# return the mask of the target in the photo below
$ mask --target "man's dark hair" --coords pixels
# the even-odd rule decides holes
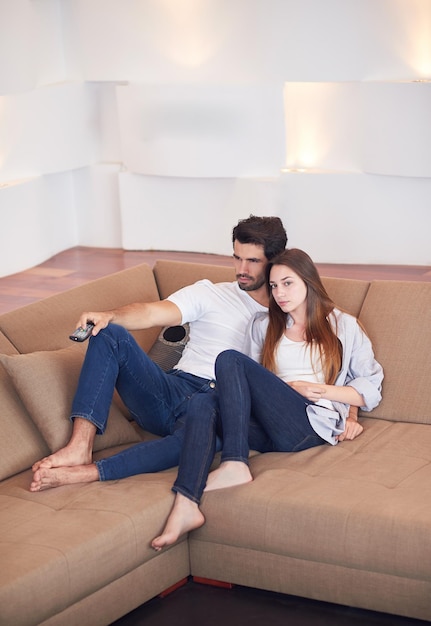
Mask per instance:
[[[237,225],[233,228],[232,237],[232,242],[238,241],[243,244],[252,244],[263,246],[265,257],[270,260],[275,256],[285,250],[287,242],[287,234],[280,218],[276,217],[261,217],[250,215],[250,217],[239,221]]]

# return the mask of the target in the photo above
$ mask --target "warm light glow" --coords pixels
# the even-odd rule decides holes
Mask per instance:
[[[418,75],[426,80],[431,74],[431,40],[430,42],[431,33],[426,33],[423,37],[422,41],[416,43],[416,50],[413,56],[412,62],[412,66]]]
[[[154,32],[158,34],[153,43],[156,47],[161,48],[161,52],[176,64],[192,68],[202,65],[220,48],[229,28],[229,20],[224,19],[217,7],[209,0],[157,0],[154,4]],[[157,28],[157,20],[160,20],[160,28]]]
[[[287,83],[285,87],[286,140],[287,149],[286,154],[286,169],[291,170],[302,171],[319,167],[323,158],[329,149],[331,139],[329,135],[329,130],[322,122],[321,114],[330,100],[331,90],[326,83]],[[316,101],[320,101],[320,106],[316,106]]]
[[[409,63],[412,69],[412,74],[418,76],[419,80],[423,79],[427,80],[431,75],[431,8],[429,3],[417,3],[414,10],[406,14],[407,24],[407,29],[410,33],[410,47],[408,53],[406,53],[406,59]]]
[[[0,182],[0,189],[7,188],[23,184],[32,180],[34,180],[39,177],[35,176],[31,176],[31,177],[22,178],[9,181]]]

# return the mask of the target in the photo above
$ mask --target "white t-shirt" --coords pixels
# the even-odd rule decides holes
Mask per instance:
[[[215,375],[214,368],[215,360],[219,353],[227,349],[232,349],[243,351],[245,337],[250,320],[258,312],[266,312],[267,308],[259,304],[246,292],[240,289],[236,282],[215,284],[208,280],[204,279],[182,289],[166,298],[178,306],[182,314],[182,323],[190,323],[189,340],[186,345],[181,358],[176,368],[207,379],[214,379]]]
[[[276,373],[284,382],[288,383],[292,381],[303,381],[324,384],[325,380],[318,351],[311,351],[311,346],[304,341],[297,342],[289,339],[284,334],[277,346],[275,357]],[[316,403],[333,410],[333,405],[331,401],[323,398]]]

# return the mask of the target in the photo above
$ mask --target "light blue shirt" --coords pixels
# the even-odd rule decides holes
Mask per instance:
[[[334,330],[342,345],[343,352],[341,369],[334,384],[338,386],[350,385],[364,398],[364,405],[360,407],[363,411],[371,411],[380,403],[383,377],[383,370],[380,364],[375,359],[371,342],[359,324],[355,317],[336,309],[329,316]],[[349,405],[333,401],[334,411],[313,403],[307,406],[307,415],[314,430],[324,439],[333,445],[337,443],[336,436],[345,431],[345,424],[349,411]],[[268,314],[258,312],[252,320],[247,334],[244,352],[256,361],[261,362],[261,353],[269,321]],[[288,316],[287,327],[294,323]]]

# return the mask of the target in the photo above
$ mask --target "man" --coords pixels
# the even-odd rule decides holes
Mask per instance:
[[[83,327],[90,321],[94,324],[72,407],[73,429],[71,439],[65,447],[34,464],[31,492],[66,484],[116,479],[141,473],[156,472],[178,464],[183,438],[188,402],[198,394],[215,394],[214,367],[216,356],[227,348],[242,350],[247,323],[256,312],[266,310],[268,303],[265,270],[268,261],[284,250],[287,242],[286,232],[279,218],[251,216],[235,225],[232,235],[236,282],[214,284],[205,279],[176,292],[163,301],[131,304],[112,311],[82,313],[78,326]],[[104,432],[115,387],[138,425],[163,438],[137,444],[111,457],[92,463],[92,453],[95,436]],[[175,369],[165,374],[142,350],[128,331],[153,327],[178,325],[186,322],[190,324],[189,340]]]

